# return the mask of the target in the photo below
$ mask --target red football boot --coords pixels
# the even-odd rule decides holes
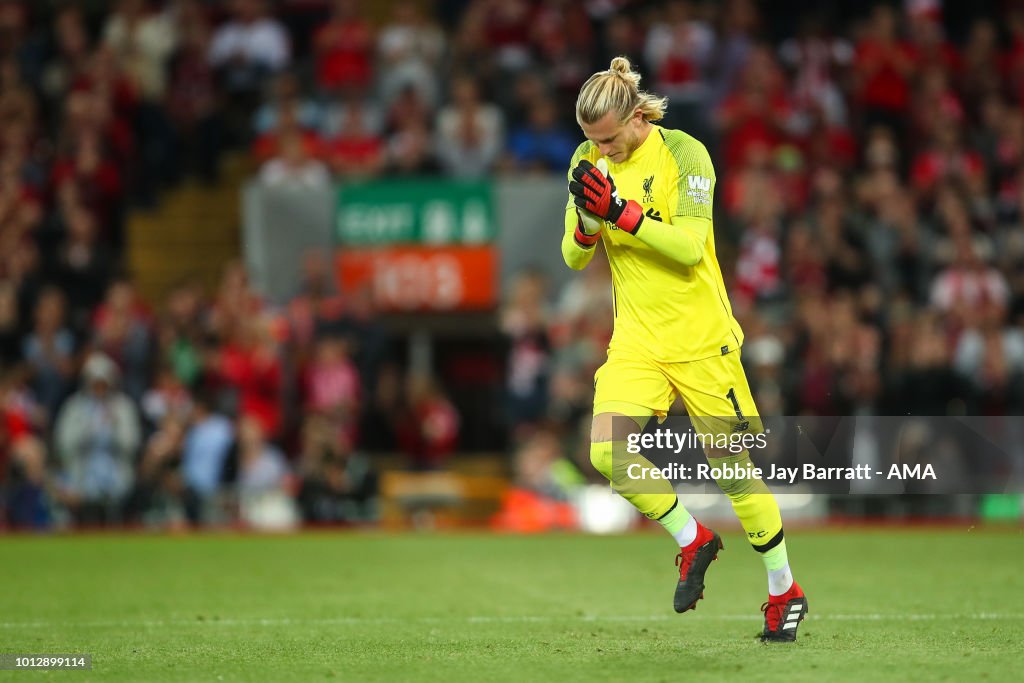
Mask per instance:
[[[697,601],[703,598],[704,588],[704,576],[711,562],[717,559],[718,551],[724,548],[723,542],[718,534],[698,523],[697,536],[691,544],[681,549],[676,558],[680,576],[674,595],[674,609],[678,614],[696,608]]]
[[[808,611],[808,602],[800,586],[794,581],[791,587],[785,594],[778,596],[769,596],[769,600],[762,605],[761,609],[765,616],[763,633],[760,637],[762,642],[792,642],[796,641],[798,625],[804,618]]]

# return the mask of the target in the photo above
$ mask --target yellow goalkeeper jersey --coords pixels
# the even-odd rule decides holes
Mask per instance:
[[[736,351],[744,341],[741,329],[733,315],[715,252],[713,228],[709,230],[702,260],[690,268],[665,257],[633,236],[607,222],[601,236],[612,273],[615,313],[614,332],[608,352],[639,354],[661,362],[692,361]],[[646,139],[623,164],[607,163],[620,197],[641,203],[647,217],[671,225],[673,217],[692,216],[711,219],[715,172],[705,145],[686,133],[655,126]],[[597,146],[587,140],[575,150],[569,172],[583,158],[595,164],[600,157]],[[567,210],[575,208],[570,194]]]

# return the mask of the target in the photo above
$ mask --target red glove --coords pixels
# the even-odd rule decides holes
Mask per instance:
[[[572,172],[573,181],[569,183],[569,192],[574,196],[574,202],[577,206],[611,222],[620,229],[635,235],[644,219],[643,207],[633,200],[622,200],[619,196],[610,175],[606,176],[601,170],[586,160],[581,160]]]

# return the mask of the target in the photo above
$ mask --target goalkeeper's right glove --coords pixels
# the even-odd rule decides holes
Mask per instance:
[[[576,211],[578,219],[575,234],[575,239],[582,247],[589,248],[594,246],[600,239],[600,233],[604,226],[605,221],[585,209],[576,208]]]

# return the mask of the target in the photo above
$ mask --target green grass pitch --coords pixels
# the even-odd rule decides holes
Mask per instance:
[[[670,606],[675,579],[672,541],[655,532],[621,537],[315,533],[282,537],[234,535],[155,536],[17,537],[0,539],[0,653],[91,653],[92,672],[0,672],[4,680],[145,681],[656,681],[1019,680],[1024,645],[1024,530],[965,529],[790,532],[790,558],[809,599],[811,610],[797,644],[765,646],[756,641],[766,589],[761,563],[738,533],[725,535],[725,550],[709,572],[706,597],[695,612],[677,616]]]

